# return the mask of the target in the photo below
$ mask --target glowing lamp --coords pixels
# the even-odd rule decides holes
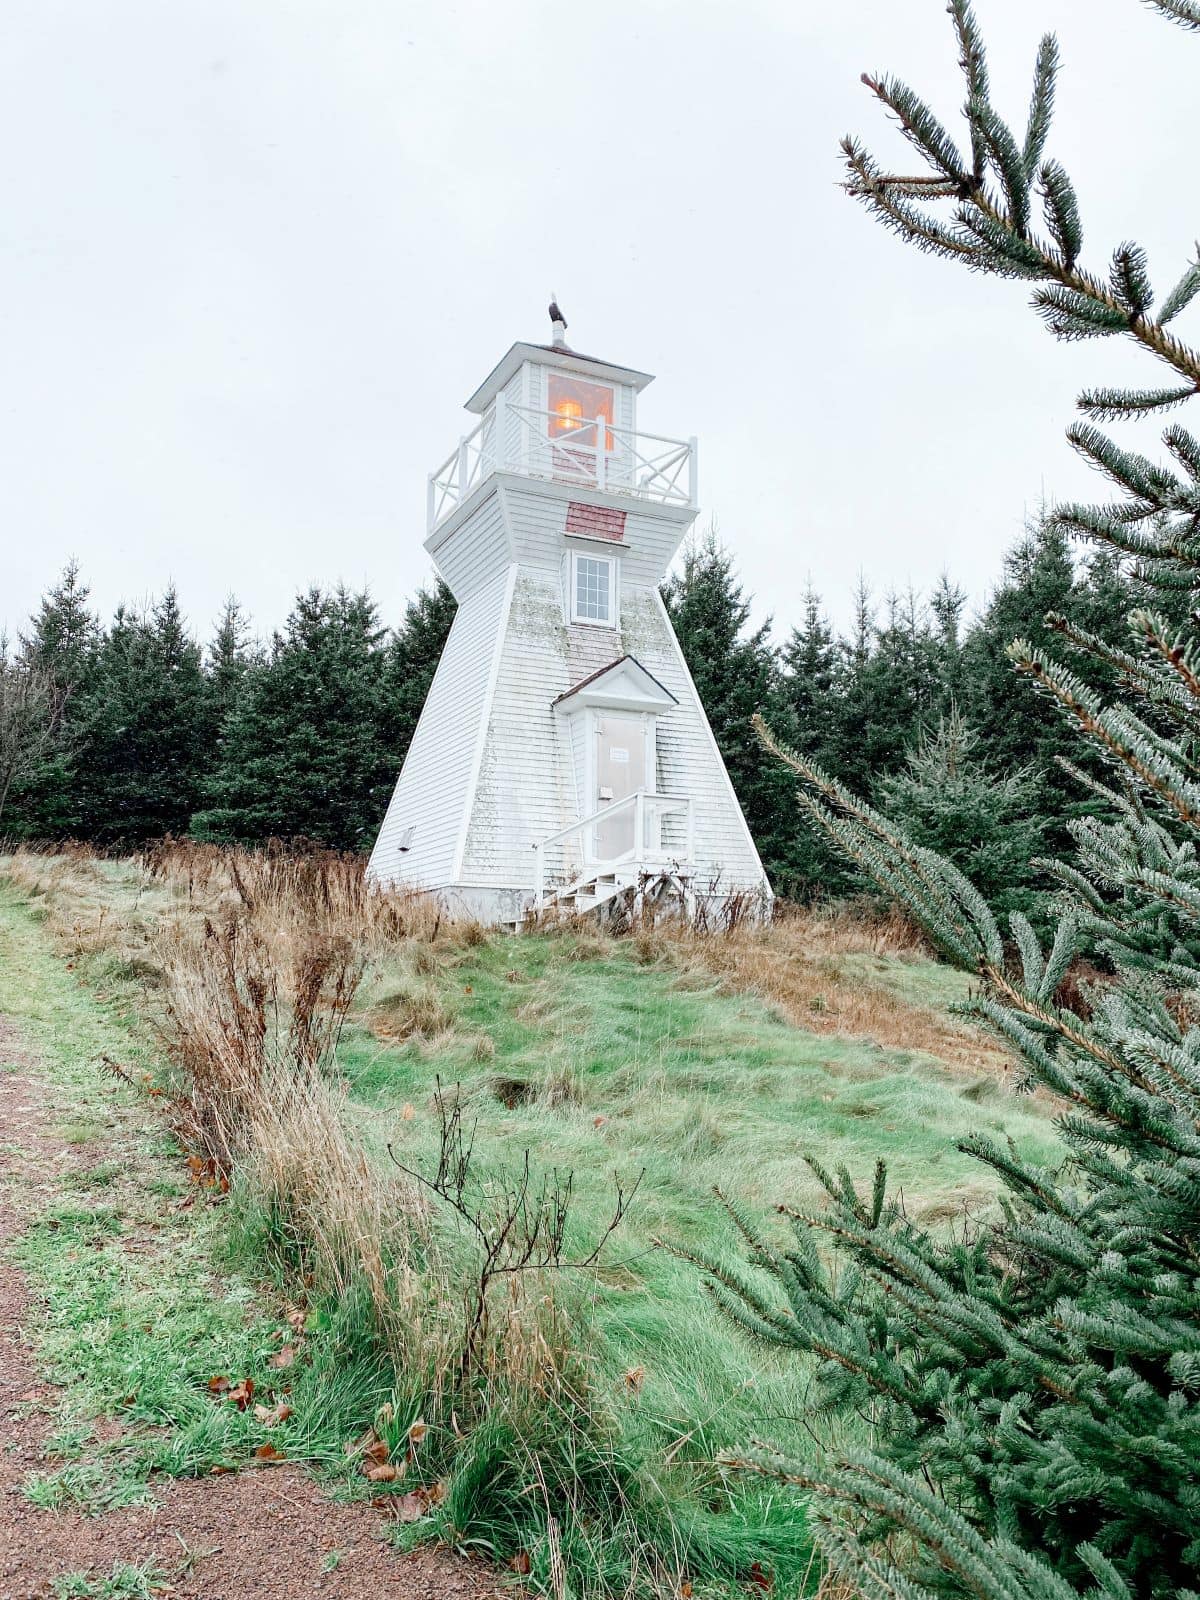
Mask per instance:
[[[582,405],[578,400],[564,399],[558,403],[555,413],[559,430],[565,432],[582,424],[583,415]]]

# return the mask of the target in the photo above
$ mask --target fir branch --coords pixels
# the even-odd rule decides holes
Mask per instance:
[[[1027,179],[1031,179],[1039,166],[1052,119],[1056,79],[1059,61],[1057,41],[1053,35],[1047,33],[1041,40],[1035,67],[1034,84],[1022,157]]]
[[[1098,420],[1110,421],[1121,420],[1177,406],[1195,397],[1200,390],[1196,385],[1168,389],[1148,390],[1127,390],[1104,388],[1084,391],[1077,399],[1078,408]]]
[[[987,151],[990,163],[1004,191],[1008,214],[1003,220],[1007,230],[1024,240],[1028,229],[1031,175],[1011,130],[990,104],[976,99],[968,102],[967,115],[972,129],[977,129]]]
[[[989,97],[988,73],[985,47],[969,0],[950,0],[948,11],[951,16],[959,48],[959,65],[965,77],[968,101],[986,102]],[[973,181],[976,186],[983,184],[986,167],[986,147],[977,129],[972,124],[971,131],[973,163]]]
[[[1195,0],[1145,0],[1153,9],[1189,30],[1200,31],[1200,4]]]
[[[944,177],[959,185],[966,186],[969,178],[961,155],[947,131],[929,108],[910,87],[897,79],[888,77],[876,78],[864,72],[860,79],[897,117],[905,135]]]
[[[1149,280],[1146,254],[1140,246],[1127,241],[1115,249],[1110,268],[1110,283],[1114,297],[1133,319],[1142,317],[1154,298]]]
[[[1070,287],[1058,285],[1035,291],[1032,303],[1056,338],[1063,341],[1110,336],[1126,332],[1128,328],[1128,316],[1120,309]]]
[[[1049,161],[1042,166],[1039,176],[1039,188],[1046,220],[1065,267],[1071,270],[1082,250],[1083,232],[1075,190],[1064,168],[1057,161]]]
[[[1200,291],[1200,261],[1189,263],[1181,278],[1164,299],[1159,309],[1158,319],[1161,324],[1166,324],[1182,311]],[[1200,256],[1200,243],[1197,247]]]

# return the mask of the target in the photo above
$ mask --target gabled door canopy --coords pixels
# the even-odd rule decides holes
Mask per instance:
[[[565,712],[584,706],[594,706],[610,710],[663,713],[678,705],[677,699],[634,657],[626,655],[594,673],[559,696],[552,703],[553,707]]]

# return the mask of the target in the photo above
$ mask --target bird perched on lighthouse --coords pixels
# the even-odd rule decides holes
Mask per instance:
[[[550,304],[548,310],[553,332],[553,343],[557,345],[565,344],[565,334],[567,327],[566,319],[557,302],[556,294],[552,290]]]

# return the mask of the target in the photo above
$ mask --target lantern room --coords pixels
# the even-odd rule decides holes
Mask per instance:
[[[577,488],[695,508],[696,502],[696,442],[642,434],[637,431],[637,396],[653,380],[650,374],[577,353],[560,342],[550,345],[516,342],[465,404],[480,421],[428,480],[428,532],[456,514],[477,487],[497,471],[550,480]]]

